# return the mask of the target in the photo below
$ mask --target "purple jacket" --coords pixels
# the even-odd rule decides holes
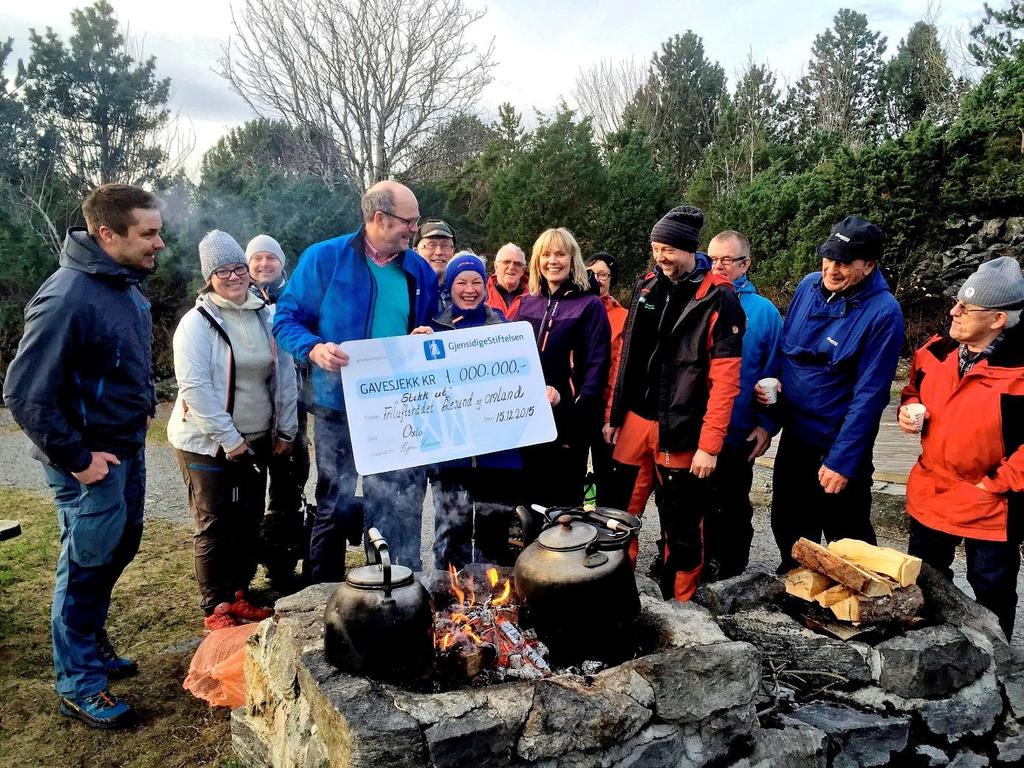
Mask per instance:
[[[572,440],[574,436],[582,437],[588,429],[603,418],[603,394],[609,372],[611,330],[596,282],[591,277],[591,287],[585,292],[566,280],[552,295],[543,283],[540,295],[525,295],[522,300],[515,320],[528,322],[533,326],[546,383],[557,389],[561,397],[560,403],[553,410],[560,440]]]

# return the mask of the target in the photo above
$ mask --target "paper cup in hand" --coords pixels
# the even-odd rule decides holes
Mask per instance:
[[[779,381],[778,378],[761,378],[757,383],[763,391],[768,405],[772,405],[777,402]]]
[[[924,415],[926,411],[925,405],[918,403],[912,403],[904,406],[907,416],[913,420],[914,424],[914,430],[919,433],[923,427]]]

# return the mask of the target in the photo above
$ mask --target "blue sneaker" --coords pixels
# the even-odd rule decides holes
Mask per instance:
[[[96,634],[97,649],[101,657],[108,679],[119,679],[138,674],[138,664],[133,660],[121,657],[117,653],[110,641],[105,629],[100,629]]]
[[[127,727],[134,724],[136,718],[135,711],[125,701],[114,696],[107,688],[95,694],[81,698],[60,697],[60,714],[80,720],[90,727],[104,729],[117,729]]]

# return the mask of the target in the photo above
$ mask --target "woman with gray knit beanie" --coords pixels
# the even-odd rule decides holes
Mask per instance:
[[[246,598],[246,590],[256,570],[257,538],[264,509],[269,456],[289,452],[296,430],[296,382],[291,358],[276,346],[271,331],[271,315],[262,299],[249,292],[250,280],[245,254],[232,236],[214,229],[199,244],[201,271],[206,282],[194,306],[181,320],[172,339],[178,393],[168,426],[168,438],[175,450],[188,491],[195,529],[195,561],[207,631],[265,619],[270,612],[252,605]]]

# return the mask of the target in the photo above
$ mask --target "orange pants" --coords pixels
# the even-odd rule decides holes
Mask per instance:
[[[627,509],[632,514],[641,515],[653,489],[660,488],[659,512],[662,528],[660,547],[665,565],[662,576],[662,595],[684,602],[690,599],[699,584],[702,565],[701,521],[706,503],[700,502],[707,492],[707,481],[697,479],[688,472],[695,451],[670,452],[658,449],[659,428],[657,422],[645,419],[632,412],[627,413],[613,452],[614,461],[637,469],[637,476]],[[635,541],[630,553],[635,565],[637,543]]]

